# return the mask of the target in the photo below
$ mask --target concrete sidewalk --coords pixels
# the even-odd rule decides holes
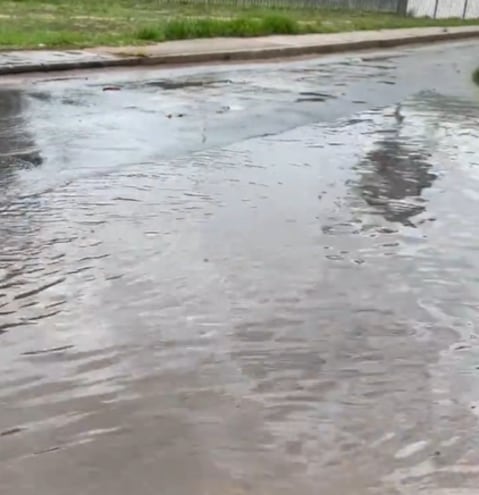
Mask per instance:
[[[94,49],[74,51],[51,51],[45,50],[0,52],[0,75],[67,70],[146,65],[174,65],[230,61],[255,60],[330,53],[367,49],[377,49],[412,44],[465,39],[479,37],[479,25],[477,26],[442,28],[422,28],[350,32],[346,33],[264,37],[256,38],[222,38],[166,42],[144,47],[128,47],[116,48],[102,47]]]

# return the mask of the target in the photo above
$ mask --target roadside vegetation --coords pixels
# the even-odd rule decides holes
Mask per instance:
[[[479,68],[477,68],[473,73],[472,78],[475,84],[479,86]]]
[[[84,47],[106,45],[114,46],[129,45],[140,45],[153,42],[182,39],[237,36],[247,37],[277,34],[330,33],[347,31],[430,26],[449,26],[479,23],[475,21],[417,19],[395,15],[351,11],[317,10],[247,7],[243,2],[218,4],[186,2],[179,0],[166,1],[160,0],[26,0],[8,1],[0,0],[0,48]]]

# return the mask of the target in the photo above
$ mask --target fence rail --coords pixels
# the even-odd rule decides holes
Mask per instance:
[[[479,18],[479,0],[408,0],[406,12],[411,15],[418,17],[445,18],[461,18],[466,19]]]
[[[316,9],[345,10],[370,11],[374,12],[395,13],[401,13],[401,6],[405,5],[407,0],[179,0],[184,3],[219,5],[258,6],[256,7],[292,7]],[[165,0],[173,2],[178,0]]]
[[[268,7],[286,7],[316,9],[335,9],[394,13],[405,15],[411,15],[415,17],[445,18],[449,17],[460,18],[479,18],[479,0],[180,0],[185,3],[201,3],[213,5],[222,5]]]

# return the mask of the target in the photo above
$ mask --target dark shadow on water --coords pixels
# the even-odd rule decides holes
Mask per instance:
[[[18,168],[23,168],[40,165],[42,161],[40,153],[27,129],[28,125],[26,114],[28,104],[21,90],[5,89],[0,91],[0,187],[7,186]]]
[[[232,81],[228,79],[219,79],[214,77],[215,76],[209,78],[195,79],[166,79],[154,80],[138,83],[129,83],[123,86],[132,89],[145,87],[150,88],[158,88],[166,91],[170,91],[194,88],[200,88],[212,86],[231,84]]]
[[[407,144],[400,139],[398,131],[393,131],[377,143],[372,151],[368,152],[357,168],[360,173],[358,186],[361,196],[371,208],[375,212],[383,216],[387,221],[400,223],[406,226],[414,226],[412,218],[426,210],[426,202],[421,196],[425,189],[430,188],[437,176],[431,172],[431,165],[428,161],[428,155],[418,149],[409,148]]]
[[[422,91],[406,102],[406,110],[398,107],[393,115],[385,116],[387,127],[377,132],[378,139],[371,150],[364,156],[356,167],[359,177],[356,187],[360,197],[366,202],[370,213],[378,214],[388,221],[395,222],[408,226],[415,226],[414,217],[424,212],[427,207],[427,201],[423,196],[424,190],[431,187],[438,176],[431,171],[432,164],[429,152],[433,150],[435,140],[441,138],[434,135],[438,129],[445,129],[449,133],[456,133],[469,136],[471,142],[478,138],[479,104],[475,101],[442,95],[434,91]],[[412,135],[418,136],[413,139],[404,137],[408,133],[402,132],[408,128],[416,130]],[[424,135],[418,135],[417,131],[420,125],[424,125]]]
[[[428,113],[430,120],[432,115],[435,122],[452,122],[460,125],[463,130],[468,129],[476,130],[478,126],[479,116],[479,101],[476,99],[467,99],[443,95],[433,91],[423,91],[410,100],[410,105],[414,107],[417,112]]]
[[[27,258],[27,254],[34,241],[32,222],[29,216],[29,212],[37,208],[38,204],[32,204],[32,200],[18,199],[23,192],[17,183],[18,171],[41,165],[42,158],[28,129],[28,103],[22,91],[18,90],[5,89],[0,91],[0,236],[0,273],[8,273],[11,268],[11,261],[23,257]],[[4,332],[8,328],[17,324],[6,321],[2,321],[0,325],[0,332]],[[0,297],[5,294],[0,289]]]

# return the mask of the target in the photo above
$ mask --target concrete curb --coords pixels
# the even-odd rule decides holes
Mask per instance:
[[[466,31],[431,33],[420,35],[409,36],[400,35],[402,30],[398,29],[398,36],[381,39],[366,39],[362,40],[292,46],[280,46],[206,52],[190,53],[161,54],[148,56],[133,56],[123,55],[118,51],[116,55],[110,58],[91,60],[53,62],[49,63],[15,64],[0,66],[0,76],[31,73],[123,67],[174,65],[186,65],[236,61],[264,60],[313,55],[329,54],[370,49],[389,48],[408,45],[463,40],[474,38],[479,38],[479,25],[476,29],[470,29]]]

